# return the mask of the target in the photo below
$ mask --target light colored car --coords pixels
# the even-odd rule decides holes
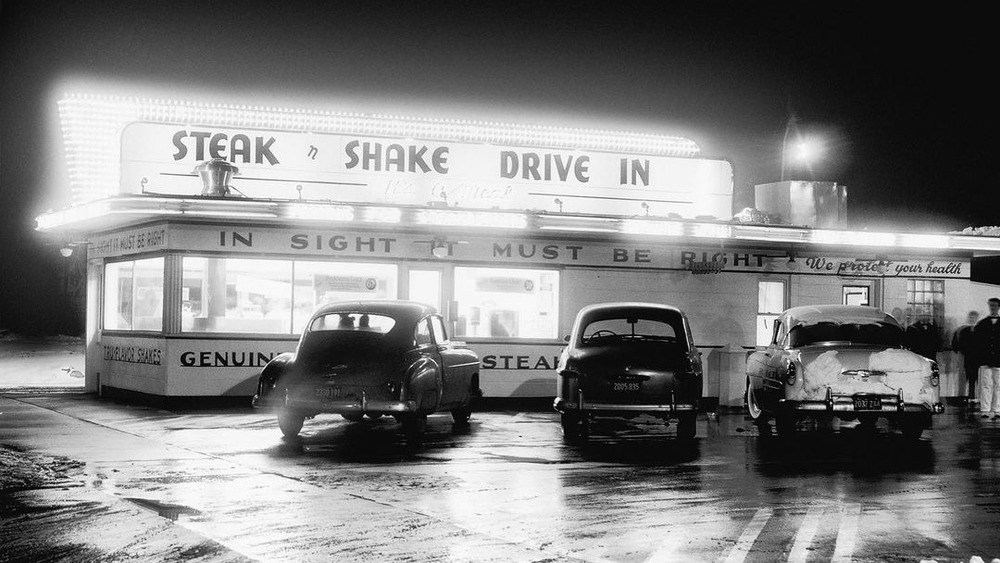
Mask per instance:
[[[630,418],[644,413],[665,420],[677,419],[677,438],[694,438],[696,418],[702,393],[702,364],[686,317],[678,308],[654,303],[621,302],[589,305],[577,314],[566,348],[562,351],[557,368],[557,396],[553,406],[561,415],[562,429],[567,440],[587,438],[591,418],[599,416]]]
[[[450,411],[456,424],[466,424],[470,418],[473,401],[479,397],[479,357],[463,343],[449,340],[441,317],[432,306],[404,301],[337,302],[320,307],[309,320],[294,353],[281,354],[270,361],[259,376],[257,393],[253,399],[253,406],[277,408],[280,431],[287,437],[297,436],[305,420],[321,413],[339,414],[352,421],[391,415],[401,422],[408,439],[419,439],[423,433],[428,413]]]
[[[916,439],[932,424],[932,415],[944,411],[940,396],[938,366],[935,362],[903,348],[904,330],[892,316],[871,307],[837,305],[799,306],[785,311],[775,320],[772,341],[767,347],[747,356],[746,402],[749,415],[765,434],[770,432],[770,420],[774,420],[779,436],[795,432],[797,420],[804,418],[858,420],[862,429],[873,429],[879,418],[885,418],[908,437]]]

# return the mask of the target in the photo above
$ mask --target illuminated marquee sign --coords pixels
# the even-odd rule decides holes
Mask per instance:
[[[421,205],[430,203],[471,208],[528,209],[586,213],[665,216],[672,213],[691,218],[701,215],[730,218],[734,172],[729,162],[722,160],[574,149],[528,148],[493,144],[355,135],[132,123],[122,131],[120,192],[197,195],[203,187],[194,167],[215,157],[231,162],[240,170],[231,183],[238,193],[251,198],[295,199]]]

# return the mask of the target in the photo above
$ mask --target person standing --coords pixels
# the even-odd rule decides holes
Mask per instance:
[[[979,319],[979,313],[975,311],[969,311],[967,318],[967,323],[955,330],[952,340],[952,349],[962,355],[963,365],[967,382],[967,401],[970,405],[976,401],[976,391],[978,384],[979,359],[976,355],[977,350],[973,336],[973,330]]]
[[[912,351],[928,359],[935,360],[939,349],[939,341],[935,324],[929,319],[922,317],[914,323],[909,325],[905,330],[904,336],[906,347]]]
[[[979,361],[981,365],[979,372],[980,386],[980,413],[983,418],[988,418],[992,412],[994,420],[1000,419],[1000,298],[990,298],[988,301],[989,315],[981,320],[975,325],[974,336],[978,346]]]

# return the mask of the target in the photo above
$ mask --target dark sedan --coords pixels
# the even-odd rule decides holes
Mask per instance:
[[[702,393],[702,364],[686,317],[678,308],[652,303],[605,303],[585,307],[577,315],[568,344],[561,355],[557,369],[557,397],[553,407],[560,412],[564,434],[569,440],[587,437],[590,418],[599,416],[630,417],[646,414],[667,420],[677,419],[677,438],[694,438],[696,416]]]
[[[401,301],[340,302],[323,306],[311,316],[294,353],[280,354],[267,364],[259,377],[257,394],[253,398],[253,406],[277,408],[280,430],[287,437],[295,437],[300,431],[305,419],[324,413],[339,414],[352,421],[391,415],[401,422],[408,437],[412,439],[422,435],[428,414],[440,411],[450,411],[456,423],[465,424],[469,420],[474,399],[479,396],[478,356],[462,343],[449,340],[442,317],[431,307],[420,303]]]

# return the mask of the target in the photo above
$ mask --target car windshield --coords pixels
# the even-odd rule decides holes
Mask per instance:
[[[585,326],[582,332],[582,344],[602,344],[612,339],[623,340],[646,340],[675,341],[677,337],[677,331],[674,326],[663,320],[624,316],[619,318],[607,318],[594,321]]]
[[[309,332],[348,331],[365,331],[386,334],[395,324],[395,319],[387,316],[360,312],[347,312],[331,313],[316,317],[309,326]]]
[[[838,342],[875,345],[890,347],[901,347],[903,340],[903,331],[899,326],[882,322],[858,323],[828,321],[811,324],[794,326],[789,333],[789,344],[793,347],[799,347],[817,343],[832,342]]]

